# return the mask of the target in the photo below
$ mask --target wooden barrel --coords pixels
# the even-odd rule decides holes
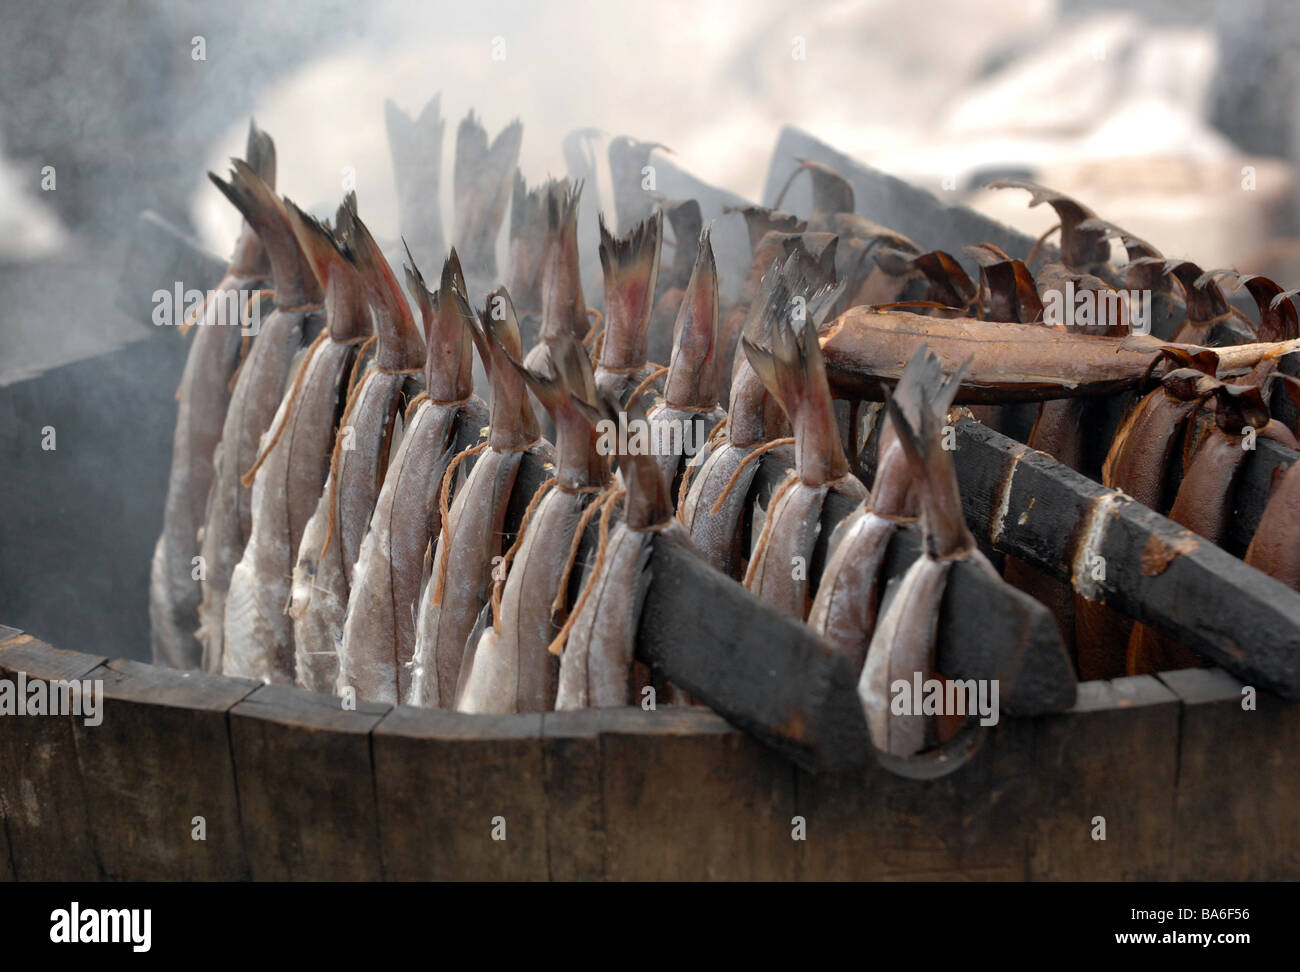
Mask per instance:
[[[0,876],[19,879],[778,880],[1120,879],[1245,880],[1300,878],[1300,778],[1290,768],[1300,740],[1300,709],[1260,692],[1255,709],[1243,708],[1242,684],[1221,670],[1203,669],[1080,684],[1076,705],[1061,714],[1004,720],[969,764],[939,780],[918,783],[875,767],[845,775],[810,775],[705,709],[616,709],[494,717],[362,703],[350,712],[334,697],[58,649],[12,629],[0,629],[0,679],[102,681],[101,724],[73,715],[0,716]]]

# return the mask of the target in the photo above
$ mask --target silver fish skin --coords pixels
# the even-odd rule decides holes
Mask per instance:
[[[741,463],[754,452],[754,447],[741,447],[725,438],[694,459],[697,468],[690,483],[686,499],[681,504],[678,514],[691,539],[708,563],[733,579],[740,579],[744,570],[746,553],[743,549],[742,530],[748,495],[759,468],[759,460],[751,461],[740,470]],[[735,481],[716,514],[711,510],[724,489],[735,477]]]
[[[586,580],[585,597],[567,637],[560,663],[559,687],[555,705],[557,711],[629,705],[632,667],[641,612],[650,579],[648,567],[653,544],[661,538],[690,545],[690,538],[681,523],[670,519],[660,530],[636,530],[621,522],[610,531],[602,568]]]
[[[316,654],[329,653],[338,654],[343,642],[343,629],[356,561],[387,469],[403,388],[408,376],[371,367],[356,388],[354,404],[340,429],[331,475],[299,545],[295,564],[289,612],[293,619],[295,650]],[[325,536],[330,538],[322,551]]]
[[[875,630],[880,597],[880,579],[889,544],[899,526],[900,521],[882,516],[869,509],[859,508],[841,522],[832,538],[832,547],[807,621],[834,648],[849,657],[855,676],[860,673],[865,660],[867,647]]]
[[[199,534],[206,520],[206,504],[214,476],[213,456],[219,440],[231,395],[230,382],[238,367],[243,336],[237,321],[228,320],[229,295],[262,288],[267,278],[227,273],[205,306],[195,330],[178,391],[178,409],[163,526],[152,557],[150,579],[150,640],[153,663],[184,669],[199,668],[203,649],[195,635],[202,592],[200,580],[195,577],[195,557],[200,554]]]
[[[407,704],[453,708],[467,657],[466,644],[480,613],[490,599],[494,570],[500,563],[506,539],[506,516],[524,452],[514,451],[498,452],[489,448],[477,459],[464,485],[459,488],[438,541],[430,585],[445,571],[445,588],[439,603],[434,603],[432,585],[421,599],[413,677]],[[549,443],[540,443],[527,451],[545,462],[552,456]]]
[[[439,493],[444,473],[455,454],[456,424],[462,413],[461,406],[448,407],[426,400],[417,407],[385,476],[354,571],[339,656],[339,684],[353,686],[361,698],[396,704],[408,694],[416,640],[415,625],[426,554],[441,528]],[[486,408],[477,399],[468,411],[479,427],[487,420]]]
[[[797,479],[792,471],[791,479],[768,509],[765,526],[753,552],[744,581],[746,587],[783,612],[803,620],[809,607],[811,561],[820,531],[821,511],[828,490],[827,486],[811,486]]]
[[[203,646],[203,670],[214,672],[222,671],[226,598],[232,573],[242,555],[252,529],[252,488],[242,485],[242,476],[255,464],[263,433],[269,428],[280,403],[294,357],[303,343],[305,325],[310,314],[275,310],[262,325],[238,377],[223,427],[222,439],[214,454],[214,471],[200,551],[205,569],[198,636]]]
[[[881,751],[897,757],[911,756],[926,748],[929,736],[929,716],[920,713],[896,714],[891,711],[892,687],[899,679],[910,684],[918,671],[923,679],[930,678],[934,670],[934,650],[940,611],[951,561],[941,561],[922,556],[911,565],[875,630],[858,683],[858,693],[866,716],[872,744]]]
[[[252,530],[242,558],[233,571],[226,602],[223,674],[282,684],[294,684],[293,624],[287,610],[296,553],[329,469],[340,395],[357,346],[324,338],[313,349],[303,368],[297,392],[286,395],[262,444],[270,449],[256,473],[252,489]],[[278,433],[274,446],[265,441]]]
[[[472,661],[475,671],[481,664],[496,673],[489,688],[483,685],[490,680],[474,671],[466,678],[467,686],[475,686],[459,707],[461,711],[486,711],[469,707],[475,698],[507,699],[511,693],[494,685],[494,679],[513,677],[513,706],[508,712],[538,712],[553,709],[558,677],[558,659],[547,650],[560,629],[552,617],[552,607],[575,534],[583,512],[596,495],[591,491],[573,492],[554,487],[538,503],[507,576],[501,598],[501,618],[495,629],[488,629],[492,640],[478,644]]]

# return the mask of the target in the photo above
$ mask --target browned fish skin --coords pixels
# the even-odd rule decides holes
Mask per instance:
[[[201,550],[206,570],[200,613],[199,639],[203,644],[203,669],[220,672],[223,662],[226,597],[232,573],[252,532],[251,488],[243,485],[242,478],[257,460],[262,434],[268,429],[280,403],[294,357],[311,336],[310,330],[323,324],[319,286],[293,235],[283,204],[247,164],[234,159],[231,183],[209,176],[255,227],[270,256],[276,287],[274,311],[261,327],[238,376],[214,460],[215,473],[209,499]]]
[[[1073,333],[1058,327],[1028,327],[1015,323],[925,317],[900,311],[879,311],[856,306],[821,328],[822,346],[831,387],[836,396],[854,400],[879,400],[881,382],[893,386],[901,373],[901,366],[922,343],[930,347],[946,370],[953,370],[963,361],[970,359],[970,374],[957,394],[957,404],[1012,402],[1113,393],[1139,387],[1147,377],[1153,359],[1167,346],[1193,353],[1209,350],[1196,345],[1174,345],[1149,335],[1132,334],[1121,338]],[[1300,349],[1300,341],[1216,348],[1222,376],[1246,373],[1261,360]]]
[[[437,541],[431,575],[419,605],[413,673],[407,704],[453,708],[466,654],[466,642],[490,593],[493,569],[504,552],[506,518],[523,454],[529,451],[549,461],[551,447],[540,440],[537,421],[528,402],[525,384],[513,363],[522,355],[519,328],[508,292],[501,288],[488,296],[487,307],[474,325],[474,337],[492,386],[491,419],[487,448],[475,461],[466,483],[458,489]]]
[[[704,225],[698,201],[692,199],[664,201],[660,207],[672,232],[672,241],[666,240],[661,244],[672,248],[672,259],[669,265],[661,267],[647,331],[647,360],[656,363],[668,362],[673,352],[676,322],[685,293],[697,262],[698,252],[697,242],[701,239]]]
[[[229,308],[243,292],[260,290],[268,280],[270,261],[253,227],[244,220],[226,273],[203,307],[177,393],[178,410],[163,527],[152,558],[150,584],[150,638],[152,662],[186,670],[200,667],[203,649],[196,637],[202,585],[194,576],[195,560],[200,551],[199,536],[214,475],[213,455],[218,444],[231,394],[231,381],[238,366],[243,335],[237,321],[227,320]],[[271,138],[251,123],[246,154],[251,167],[272,187],[275,181],[275,153]]]
[[[1228,533],[1237,476],[1254,441],[1245,435],[1248,428],[1259,438],[1273,439],[1291,450],[1296,448],[1296,439],[1284,425],[1268,418],[1266,406],[1257,388],[1251,388],[1239,397],[1219,396],[1214,423],[1200,440],[1182,479],[1168,518],[1221,547]],[[1131,675],[1147,674],[1193,667],[1205,667],[1210,663],[1184,645],[1146,625],[1134,624],[1128,645],[1127,673]]]
[[[1244,558],[1245,562],[1261,570],[1300,592],[1300,514],[1300,463],[1294,463],[1284,470],[1275,471],[1272,492]]]
[[[542,305],[537,342],[528,351],[522,363],[537,374],[550,374],[552,347],[565,346],[570,339],[582,339],[589,331],[586,303],[582,289],[577,241],[577,220],[582,184],[571,185],[564,179],[550,184],[545,201],[547,228],[547,240],[541,269]],[[543,431],[554,439],[552,427]]]

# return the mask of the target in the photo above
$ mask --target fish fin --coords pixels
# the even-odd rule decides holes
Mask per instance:
[[[269,188],[275,189],[277,170],[276,150],[272,137],[257,126],[255,119],[250,118],[250,123],[245,152],[245,159],[249,166]]]
[[[296,238],[283,202],[248,163],[238,158],[231,160],[230,181],[223,180],[214,173],[208,172],[210,180],[240,212],[257,233],[270,259],[278,306],[295,306],[320,301],[321,293],[314,270]]]
[[[664,387],[664,399],[680,406],[703,407],[715,404],[717,400],[717,365],[716,358],[719,318],[719,291],[716,264],[710,237],[710,226],[706,225],[700,230],[693,268],[676,317],[670,365]]]
[[[910,360],[899,385],[905,394],[915,397],[915,415],[909,416],[897,397],[885,390],[885,401],[891,425],[913,474],[922,485],[922,506],[927,548],[932,556],[940,559],[963,554],[975,548],[974,540],[965,524],[952,454],[943,445],[943,431],[949,405],[970,365],[969,359],[945,378],[929,348],[923,345]]]
[[[351,220],[347,239],[355,255],[355,263],[371,300],[377,338],[376,361],[379,368],[388,371],[413,371],[425,361],[425,347],[405,296],[391,268],[367,227],[358,216]]]
[[[599,253],[603,271],[606,302],[606,325],[604,342],[601,348],[601,361],[613,366],[640,365],[645,363],[647,332],[659,271],[663,230],[663,211],[658,209],[654,214],[637,224],[624,237],[613,237],[606,224],[602,213],[599,219],[600,240]]]

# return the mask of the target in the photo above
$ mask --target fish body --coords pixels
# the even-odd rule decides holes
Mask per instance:
[[[690,544],[689,537],[681,523],[670,520],[661,531],[636,530],[621,522],[610,531],[602,565],[585,581],[591,588],[577,612],[561,656],[558,692],[555,705],[557,711],[625,706],[637,700],[631,698],[633,658],[640,615],[650,580],[649,565],[653,542],[673,541]]]
[[[205,525],[207,502],[214,476],[214,453],[219,443],[245,336],[237,310],[248,291],[259,291],[269,283],[270,261],[265,247],[253,226],[245,219],[225,274],[202,307],[177,393],[178,409],[163,526],[152,556],[149,595],[151,657],[155,663],[186,669],[201,667],[203,645],[196,639],[202,590],[198,572],[201,528]],[[245,156],[250,167],[267,185],[274,186],[276,163],[274,142],[251,122]]]
[[[748,322],[741,344],[752,368],[789,417],[795,440],[795,466],[772,498],[762,532],[751,556],[744,585],[791,616],[805,618],[810,607],[812,584],[812,559],[820,529],[821,509],[830,487],[858,501],[868,497],[865,488],[849,471],[825,375],[815,325],[807,315],[808,302],[817,299],[803,279],[799,253],[789,257],[767,296],[765,307]]]
[[[251,496],[253,516],[249,540],[231,578],[225,612],[223,674],[283,684],[294,683],[293,623],[286,610],[297,551],[328,472],[343,390],[357,345],[335,342],[324,335],[301,366],[303,374],[297,394],[287,393],[263,442],[269,453],[255,475]],[[264,443],[284,427],[272,447]]]
[[[287,611],[296,554],[329,472],[337,428],[357,350],[368,332],[369,322],[360,301],[360,281],[329,227],[313,219],[286,200],[290,227],[323,292],[326,328],[307,351],[260,446],[260,456],[252,470],[243,477],[246,484],[252,476],[252,528],[243,555],[232,573],[225,611],[223,674],[285,684],[294,683],[293,623]],[[340,231],[345,233],[355,210],[355,195],[350,195],[337,212]]]
[[[466,695],[459,706],[461,711],[534,712],[553,710],[558,682],[559,660],[547,650],[560,629],[551,612],[583,512],[595,497],[594,492],[554,488],[543,497],[529,521],[503,587],[497,623],[491,631],[492,643],[479,645],[472,662],[474,670],[489,664],[496,674],[493,680],[514,676],[513,688],[486,688],[486,674],[477,672],[467,679]],[[479,697],[498,699],[507,707],[503,710],[486,710],[474,707]]]
[[[373,684],[354,685],[349,678],[362,679],[371,670],[362,664],[350,668],[343,659],[345,623],[361,554],[387,475],[404,409],[427,382],[425,346],[399,284],[366,226],[354,216],[349,227],[349,250],[376,328],[374,350],[349,398],[337,435],[328,480],[298,548],[289,612],[294,621],[295,652],[317,673],[333,668],[326,656],[332,653],[339,657],[337,690],[351,687],[364,699]],[[379,657],[387,656],[394,641],[390,638],[367,646]],[[368,579],[377,576],[369,560],[361,575]]]
[[[1253,538],[1244,556],[1245,562],[1263,571],[1300,592],[1300,514],[1300,463],[1294,463],[1283,471],[1275,472],[1272,491]]]
[[[926,680],[935,670],[935,644],[941,607],[951,562],[921,556],[909,567],[872,637],[858,683],[858,693],[866,716],[872,744],[879,750],[895,757],[914,756],[933,742],[930,717],[920,711],[900,713],[892,711],[892,685],[901,680],[910,684],[918,671]]]
[[[214,292],[215,299],[206,306],[191,345],[178,392],[178,409],[163,526],[152,557],[150,580],[150,631],[151,653],[154,663],[185,669],[199,668],[202,647],[195,637],[202,589],[194,575],[195,559],[200,553],[199,533],[206,520],[206,503],[214,476],[214,458],[231,395],[231,381],[240,363],[241,330],[237,321],[224,320],[231,295],[260,288],[265,279],[228,273]]]
[[[1119,337],[1073,333],[1062,327],[1027,327],[1017,323],[926,317],[895,310],[883,311],[855,306],[821,327],[821,340],[829,381],[837,398],[879,401],[881,383],[892,387],[901,375],[902,366],[920,346],[927,345],[948,371],[970,358],[969,375],[957,393],[957,404],[1005,403],[1091,395],[1104,395],[1137,388],[1147,379],[1153,360],[1170,344],[1151,335],[1135,334]],[[1300,349],[1300,341],[1217,347],[1221,376],[1245,373],[1262,360]],[[1197,345],[1174,345],[1192,354],[1208,350]]]

